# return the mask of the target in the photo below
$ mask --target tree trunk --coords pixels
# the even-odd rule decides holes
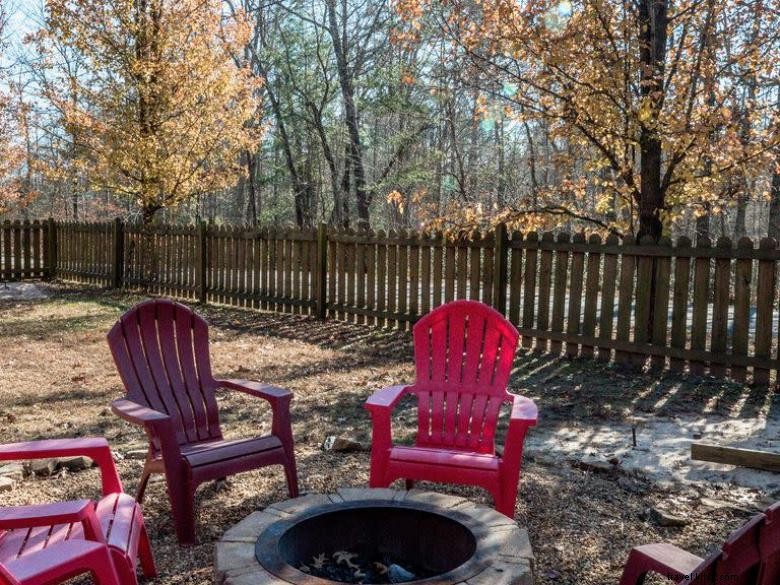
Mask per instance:
[[[768,236],[780,241],[780,148],[778,148],[775,160],[775,169],[773,173],[771,186],[770,197],[769,219]]]
[[[328,30],[333,42],[333,46],[344,107],[345,122],[350,142],[349,160],[354,182],[357,203],[358,229],[368,229],[370,225],[370,215],[371,195],[366,189],[365,171],[363,161],[362,145],[359,130],[359,120],[354,98],[354,91],[353,76],[348,64],[346,39],[342,37],[339,31],[335,0],[326,0],[329,23]],[[347,14],[345,9],[341,17],[346,25]]]
[[[668,19],[667,12],[668,0],[641,0],[639,10],[641,85],[642,106],[649,114],[641,125],[639,140],[641,158],[640,163],[641,191],[639,198],[639,228],[636,239],[649,235],[655,242],[660,238],[663,228],[659,212],[664,208],[664,192],[662,186],[662,145],[655,126],[662,106],[663,84],[665,66]]]

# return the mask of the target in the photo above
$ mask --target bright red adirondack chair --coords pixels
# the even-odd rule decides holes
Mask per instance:
[[[0,585],[52,585],[62,583],[74,577],[89,573],[97,585],[121,585],[114,568],[108,547],[104,543],[81,540],[69,540],[48,547],[38,552],[32,553],[11,561],[6,564],[0,562]]]
[[[199,484],[241,472],[277,464],[284,466],[290,498],[298,495],[297,476],[289,411],[292,394],[289,390],[245,380],[217,380],[212,375],[209,356],[208,327],[205,321],[189,308],[168,300],[152,300],[138,304],[122,316],[108,334],[108,343],[127,393],[126,398],[112,402],[112,410],[125,420],[143,427],[151,440],[137,495],[138,502],[142,500],[151,473],[165,473],[177,536],[181,544],[192,544],[195,540],[194,495]],[[215,393],[219,387],[237,390],[268,401],[273,412],[272,434],[243,440],[224,440],[221,429]]]
[[[777,585],[780,581],[780,503],[776,503],[764,513],[756,515],[729,536],[722,548],[705,559],[692,554],[669,543],[662,543],[639,546],[631,550],[619,585],[641,585],[648,573],[656,573],[678,584],[714,585],[720,583],[739,585]]]
[[[461,300],[440,306],[418,321],[413,329],[416,369],[415,384],[389,387],[374,393],[365,404],[371,415],[373,424],[370,483],[371,487],[385,487],[398,478],[406,478],[408,488],[415,479],[482,486],[491,493],[498,511],[510,517],[514,516],[524,439],[528,428],[536,424],[537,408],[533,401],[525,397],[509,393],[506,389],[514,358],[519,335],[514,326],[495,310],[481,302]],[[393,446],[391,434],[391,412],[405,394],[416,395],[418,403],[418,430],[415,446]],[[512,405],[503,456],[496,455],[494,439],[500,408],[505,402]]]
[[[96,503],[86,500],[27,506],[0,508],[0,564],[6,565],[6,572],[24,584],[56,582],[60,574],[90,568],[100,574],[103,579],[111,578],[103,560],[104,553],[90,542],[108,547],[112,563],[122,585],[137,585],[136,564],[139,558],[144,574],[148,577],[156,577],[156,569],[140,505],[129,495],[124,493],[108,443],[104,438],[85,438],[25,442],[0,446],[0,461],[40,459],[58,457],[86,456],[97,464],[101,472],[102,498]]]

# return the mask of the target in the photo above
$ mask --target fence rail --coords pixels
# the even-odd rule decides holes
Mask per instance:
[[[555,353],[639,365],[669,366],[672,370],[731,377],[764,385],[777,380],[780,367],[778,288],[779,249],[775,240],[762,239],[756,247],[750,239],[691,242],[688,238],[654,244],[564,233],[508,234],[504,225],[489,233],[455,241],[410,232],[367,232],[267,229],[204,225],[143,227],[118,221],[103,223],[65,223],[49,221],[0,223],[0,274],[4,280],[49,277],[102,286],[135,289],[191,300],[329,317],[374,325],[407,328],[432,308],[456,298],[476,299],[492,305],[518,326],[524,347]]]

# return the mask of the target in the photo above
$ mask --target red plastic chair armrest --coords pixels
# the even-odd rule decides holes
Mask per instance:
[[[112,411],[120,417],[129,422],[144,427],[150,437],[159,440],[163,458],[168,466],[181,459],[181,453],[175,430],[171,424],[172,420],[170,416],[127,399],[119,399],[112,402]]]
[[[670,543],[656,543],[636,547],[631,550],[620,585],[637,585],[639,578],[649,572],[653,572],[676,582],[688,582],[693,579],[693,575],[705,560]]]
[[[93,460],[99,467],[101,474],[102,491],[103,495],[122,492],[123,488],[117,471],[109,445],[106,439],[101,437],[57,439],[16,443],[12,444],[0,445],[0,461],[7,460],[26,460],[59,457],[85,456]]]
[[[408,385],[395,385],[378,390],[371,395],[364,404],[364,408],[370,411],[389,411],[393,410],[403,396],[409,392],[412,387]]]
[[[12,530],[22,528],[29,528],[79,522],[84,525],[85,536],[90,540],[98,542],[106,542],[95,512],[94,503],[90,500],[76,500],[70,501],[32,505],[0,508],[0,530]]]
[[[512,407],[510,415],[510,422],[520,422],[525,423],[530,426],[536,425],[538,417],[538,409],[534,401],[526,397],[514,394]]]
[[[293,395],[290,390],[271,385],[249,380],[235,379],[227,379],[223,380],[216,380],[216,383],[221,387],[239,391],[259,398],[262,398],[273,404],[292,399]]]
[[[157,423],[170,421],[170,416],[127,399],[119,399],[112,402],[111,408],[116,415],[133,424],[144,426]]]

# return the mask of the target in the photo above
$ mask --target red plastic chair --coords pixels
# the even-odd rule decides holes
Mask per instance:
[[[127,393],[126,398],[112,402],[112,410],[125,420],[143,427],[150,439],[149,450],[137,494],[138,502],[142,500],[151,473],[165,473],[176,531],[180,544],[193,544],[195,539],[194,494],[199,484],[241,472],[277,464],[284,466],[290,498],[298,495],[297,476],[289,411],[292,394],[289,390],[245,380],[217,380],[212,375],[209,356],[208,327],[204,320],[187,307],[168,300],[152,300],[137,305],[120,318],[108,335],[108,343]],[[225,440],[222,435],[215,393],[219,387],[237,390],[268,401],[273,412],[272,434],[243,440]]]
[[[156,577],[156,569],[140,505],[130,496],[124,493],[107,441],[101,438],[35,441],[0,446],[0,461],[37,459],[59,457],[85,456],[93,460],[101,469],[102,497],[97,503],[87,500],[39,505],[0,508],[0,562],[6,566],[6,571],[23,583],[55,582],[60,571],[91,567],[105,579],[109,578],[101,559],[104,554],[96,547],[83,544],[90,540],[108,548],[113,565],[122,585],[133,585],[137,584],[136,565],[138,558],[146,577]],[[59,566],[57,559],[62,559],[63,567]]]
[[[656,573],[678,584],[689,584],[714,585],[719,582],[740,585],[777,585],[780,581],[780,504],[775,504],[764,513],[756,515],[731,534],[721,548],[706,559],[694,555],[669,543],[662,543],[639,546],[631,550],[619,585],[641,585],[649,573]]]
[[[398,478],[405,478],[409,488],[416,479],[481,486],[492,494],[498,511],[510,517],[514,516],[524,440],[527,429],[537,423],[537,407],[530,399],[507,392],[506,388],[511,371],[519,334],[513,325],[491,307],[478,302],[461,300],[440,306],[416,323],[413,330],[417,381],[411,386],[394,386],[375,392],[364,405],[371,414],[373,425],[370,483],[371,487],[385,487]],[[418,403],[418,430],[415,446],[393,446],[391,434],[391,412],[405,394],[416,395]],[[496,454],[494,439],[500,408],[505,403],[512,404],[503,457]]]
[[[114,569],[109,550],[105,544],[97,542],[70,540],[48,547],[38,552],[29,554],[4,564],[0,561],[0,585],[52,585],[62,583],[74,577],[89,573],[97,585],[122,585]]]

